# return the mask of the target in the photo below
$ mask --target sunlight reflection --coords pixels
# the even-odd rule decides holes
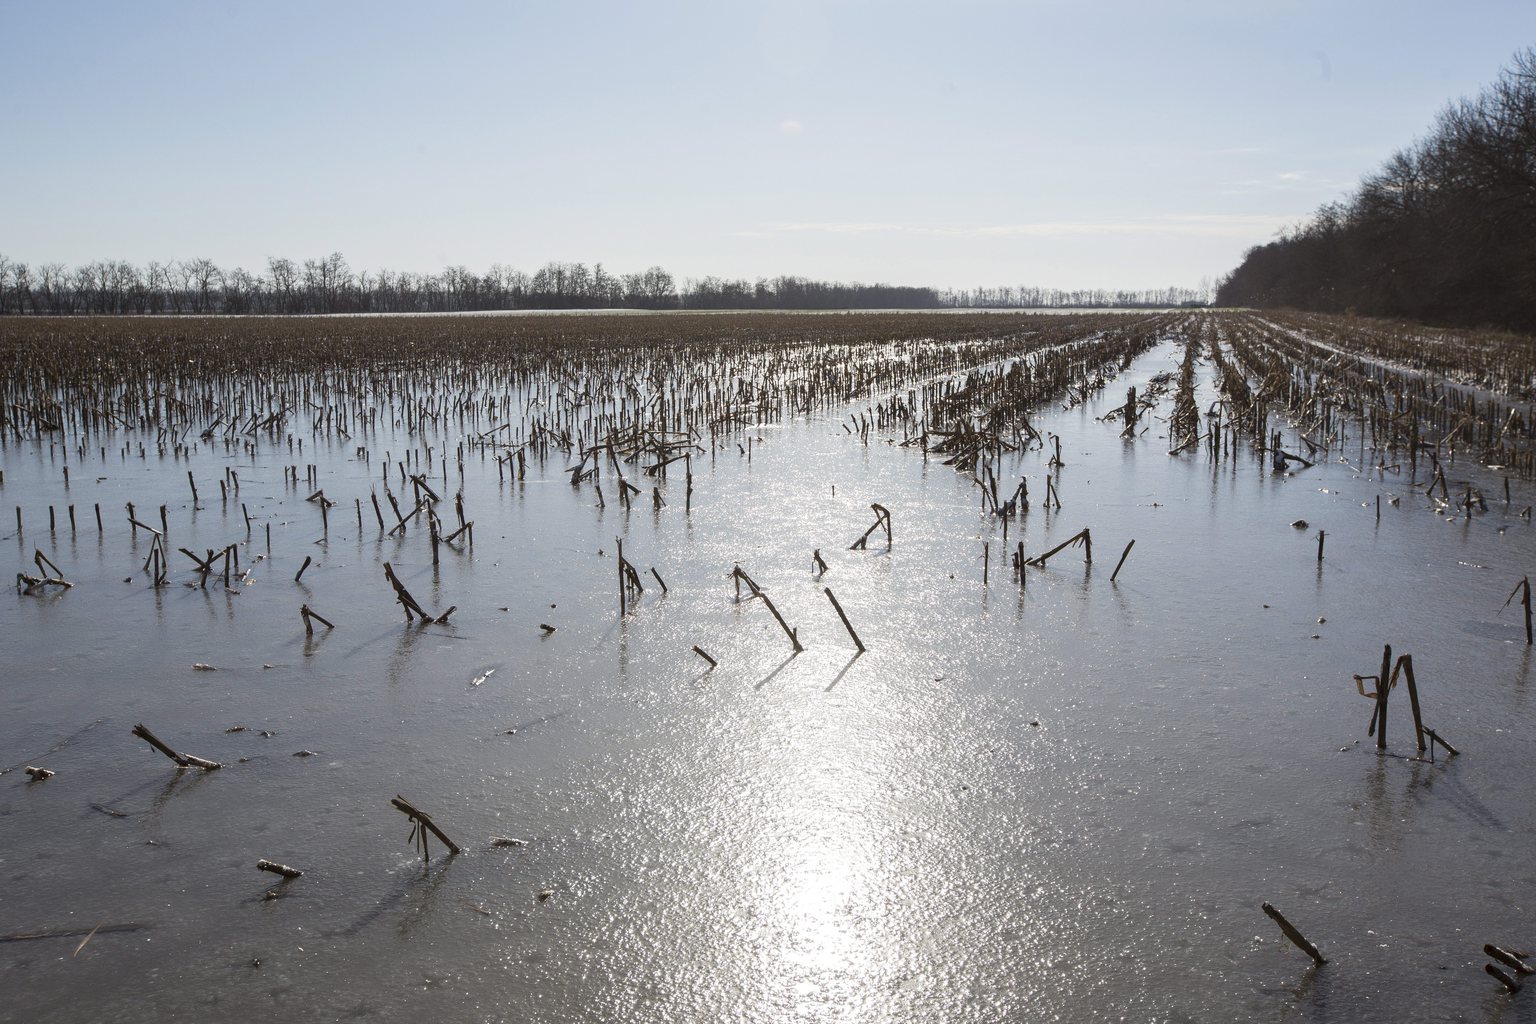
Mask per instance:
[[[802,1015],[833,1005],[846,1009],[883,974],[883,942],[879,939],[886,896],[876,861],[869,854],[868,836],[851,835],[834,811],[819,829],[809,832],[778,852],[786,871],[783,884],[767,895],[770,911],[783,925],[776,935],[777,944],[766,949],[764,968],[776,977],[771,986]],[[819,813],[806,806],[806,815]]]
[[[794,728],[792,741],[780,750],[782,778],[772,788],[765,817],[771,826],[756,832],[752,841],[759,882],[753,895],[758,919],[774,922],[757,951],[752,973],[759,977],[767,999],[798,1017],[850,1019],[869,994],[885,985],[896,968],[895,910],[901,903],[901,881],[891,870],[884,843],[895,832],[883,782],[897,755],[868,724],[848,722],[829,743],[829,728]]]

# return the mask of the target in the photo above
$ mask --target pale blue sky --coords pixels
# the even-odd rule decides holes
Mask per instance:
[[[258,270],[269,255],[300,259],[342,250],[354,267],[420,270],[578,260],[628,272],[658,262],[679,277],[795,274],[869,282],[1133,287],[1186,284],[1230,270],[1244,249],[1334,197],[1424,130],[1444,103],[1488,84],[1516,49],[1536,44],[1536,2],[1389,2],[957,3],[318,3],[0,2],[0,253],[32,262],[205,257]]]

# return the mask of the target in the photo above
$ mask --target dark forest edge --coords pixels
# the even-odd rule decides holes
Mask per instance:
[[[612,274],[599,264],[550,262],[532,275],[497,263],[482,275],[456,265],[434,274],[389,271],[355,271],[339,251],[321,259],[269,258],[264,272],[221,268],[207,258],[138,265],[122,260],[101,260],[73,267],[58,263],[33,265],[0,255],[0,315],[245,315],[483,312],[509,310],[610,309],[775,310],[999,308],[1146,308],[1203,304],[1211,297],[1208,289],[1169,288],[1128,290],[1009,287],[960,290],[818,281],[796,276],[727,280],[712,276],[679,283],[662,267],[654,266],[640,273]]]
[[[1536,47],[1519,52],[1495,82],[1476,97],[1455,102],[1441,112],[1427,136],[1391,157],[1342,201],[1323,205],[1309,221],[1281,235],[1275,242],[1253,248],[1217,290],[1217,304],[1266,308],[1287,307],[1325,313],[1355,312],[1442,324],[1536,330]]]

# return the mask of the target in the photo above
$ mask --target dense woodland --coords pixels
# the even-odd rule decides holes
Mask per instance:
[[[497,264],[481,275],[457,265],[435,274],[354,270],[340,252],[327,257],[299,262],[273,257],[259,274],[240,268],[225,270],[207,258],[138,265],[122,260],[101,260],[73,267],[58,263],[34,265],[0,256],[0,314],[49,315],[295,314],[457,312],[533,309],[925,309],[974,306],[1008,308],[1155,306],[1187,304],[1209,298],[1204,291],[1174,288],[1141,291],[1069,290],[1015,287],[939,291],[933,288],[837,283],[787,276],[749,281],[707,277],[678,284],[669,272],[656,265],[640,273],[612,274],[600,264],[550,262],[533,274]]]
[[[1219,304],[1397,316],[1432,323],[1497,326],[1536,331],[1536,48],[1519,53],[1491,87],[1444,110],[1424,138],[1393,156],[1343,201],[1323,206],[1312,219],[1271,243],[1251,249],[1218,291]]]

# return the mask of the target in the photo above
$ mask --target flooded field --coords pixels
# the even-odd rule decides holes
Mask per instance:
[[[470,320],[0,322],[5,356],[0,548],[24,577],[0,604],[0,1020],[973,1021],[1536,1020],[1536,1004],[1485,974],[1483,945],[1534,949],[1536,693],[1518,582],[1536,567],[1528,370],[1491,342],[1484,370],[1410,364],[1387,338],[1240,314],[481,318]],[[1384,644],[1410,657],[1425,726],[1450,745],[1419,751],[1405,684],[1391,691],[1383,752],[1368,734]],[[1316,967],[1260,909],[1275,905],[1329,960]],[[131,733],[141,723],[170,749],[223,765],[182,767]],[[421,837],[395,796],[426,815],[462,852]],[[304,872],[292,880],[256,868],[263,858]]]

